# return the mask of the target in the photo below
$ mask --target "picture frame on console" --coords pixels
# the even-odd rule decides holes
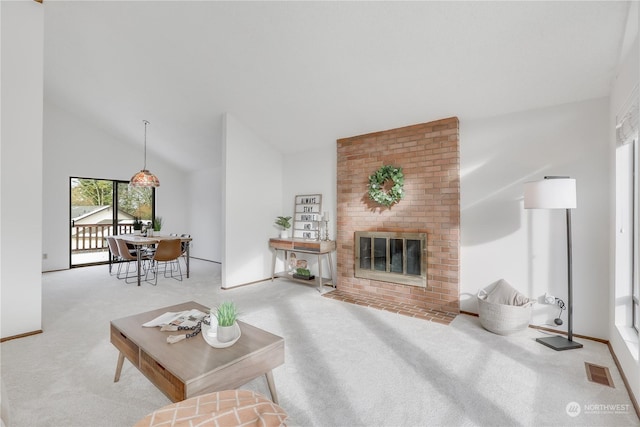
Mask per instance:
[[[293,232],[292,237],[313,240],[320,240],[320,226],[322,218],[322,194],[305,194],[295,196],[293,226]]]

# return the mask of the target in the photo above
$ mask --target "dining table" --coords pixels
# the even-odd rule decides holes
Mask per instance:
[[[152,246],[157,244],[164,240],[169,240],[178,239],[183,243],[187,243],[185,252],[186,272],[186,277],[189,278],[190,270],[190,257],[189,250],[192,239],[191,237],[182,236],[160,235],[144,236],[140,234],[122,234],[120,235],[113,235],[112,237],[122,240],[136,249],[137,267],[137,286],[141,285],[142,250],[141,249],[146,246]],[[112,258],[109,255],[109,267],[111,270]]]

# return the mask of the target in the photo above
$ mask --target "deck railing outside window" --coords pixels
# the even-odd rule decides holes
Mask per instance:
[[[81,225],[73,225],[71,231],[71,248],[72,252],[79,252],[102,251],[109,249],[105,238],[114,234],[112,224],[83,224]],[[129,234],[133,233],[133,224],[118,224],[118,234]]]

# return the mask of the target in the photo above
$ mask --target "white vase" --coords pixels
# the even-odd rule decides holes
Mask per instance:
[[[217,325],[217,340],[222,343],[229,342],[235,339],[237,335],[237,327],[235,323],[231,326],[223,326]]]
[[[289,234],[287,229],[284,229],[280,231],[280,238],[282,238],[284,239],[289,237]]]

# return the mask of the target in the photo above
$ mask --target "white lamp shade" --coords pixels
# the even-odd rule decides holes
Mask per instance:
[[[524,183],[524,209],[571,209],[576,208],[577,204],[576,195],[576,179],[564,178],[547,178],[538,181],[528,182]]]

